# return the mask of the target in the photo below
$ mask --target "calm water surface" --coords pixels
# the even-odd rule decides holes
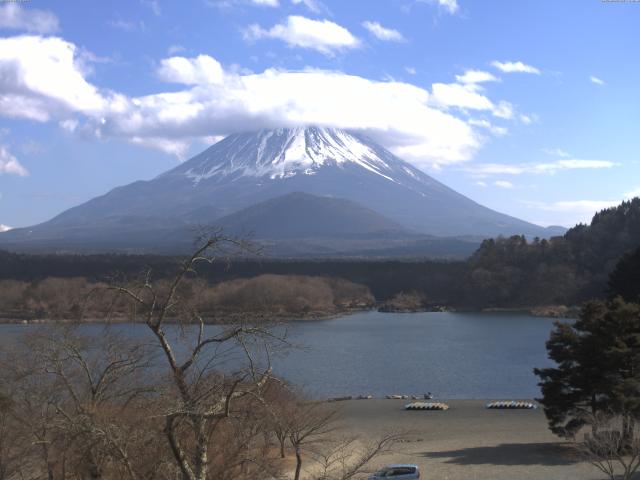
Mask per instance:
[[[329,320],[308,322],[292,322],[288,328],[289,339],[296,348],[273,359],[274,372],[303,387],[311,394],[318,397],[369,394],[379,396],[393,393],[418,394],[430,391],[440,398],[530,398],[538,396],[537,378],[532,373],[532,368],[552,365],[546,355],[545,344],[553,323],[552,319],[517,314],[439,313],[422,313],[402,314],[367,312]],[[11,342],[20,332],[41,327],[35,326],[0,325],[0,344]],[[131,336],[147,337],[148,333],[142,325],[125,324],[116,326]],[[100,325],[83,325],[82,329],[89,333],[101,331]]]

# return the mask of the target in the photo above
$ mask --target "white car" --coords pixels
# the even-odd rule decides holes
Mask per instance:
[[[384,479],[405,480],[416,480],[420,478],[420,473],[417,465],[409,464],[395,464],[393,465],[389,465],[385,467],[369,477],[369,480],[380,480]]]

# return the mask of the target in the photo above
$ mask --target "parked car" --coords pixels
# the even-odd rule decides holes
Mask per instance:
[[[417,465],[409,464],[396,464],[394,465],[389,465],[383,468],[369,477],[369,480],[378,480],[391,478],[395,480],[416,480],[420,478],[420,473]]]

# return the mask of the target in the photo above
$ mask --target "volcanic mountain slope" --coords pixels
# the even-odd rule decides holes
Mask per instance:
[[[243,238],[258,239],[266,254],[277,256],[314,256],[318,257],[371,256],[381,257],[392,256],[416,257],[427,256],[442,258],[464,258],[472,254],[479,246],[479,239],[464,239],[433,237],[409,230],[383,216],[352,201],[327,197],[321,197],[300,192],[295,192],[261,202],[219,219],[215,222],[225,233]],[[175,239],[186,238],[183,232],[179,232]]]
[[[363,236],[372,236],[391,235],[406,236],[412,233],[397,223],[352,201],[327,197],[321,197],[300,192],[295,192],[256,204],[216,220],[216,224],[229,234],[241,236],[248,234],[257,238],[274,239],[333,237],[344,238]]]
[[[447,187],[363,136],[338,129],[307,127],[263,131],[231,135],[188,161],[150,181],[140,181],[121,187],[69,210],[42,224],[0,234],[0,243],[54,245],[98,245],[125,248],[149,244],[173,231],[181,231],[195,224],[216,224],[219,219],[257,203],[294,192],[348,200],[377,213],[404,228],[429,235],[482,237],[515,234],[543,237],[558,233],[488,209]],[[282,222],[281,229],[297,229],[295,223]],[[246,225],[246,230],[253,230],[253,225]]]

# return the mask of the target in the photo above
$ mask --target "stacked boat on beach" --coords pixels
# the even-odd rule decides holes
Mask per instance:
[[[412,402],[404,406],[405,410],[430,410],[445,411],[450,408],[446,403],[438,402]]]
[[[523,401],[495,401],[487,404],[486,407],[488,409],[535,409],[538,407],[535,403]]]
[[[507,401],[493,401],[486,404],[486,409],[499,409],[503,410],[507,409],[532,410],[539,408],[536,403],[528,401],[519,401],[509,400]],[[404,410],[428,410],[445,411],[450,409],[449,405],[443,402],[419,401],[415,401],[405,405]],[[425,400],[430,400],[433,396],[429,393],[421,397],[414,395],[410,396],[397,394],[387,395],[383,398],[390,400],[406,400],[410,398],[414,401],[424,397]],[[327,402],[333,402],[355,400],[367,400],[376,398],[372,395],[360,395],[356,397],[349,396],[329,398]]]

